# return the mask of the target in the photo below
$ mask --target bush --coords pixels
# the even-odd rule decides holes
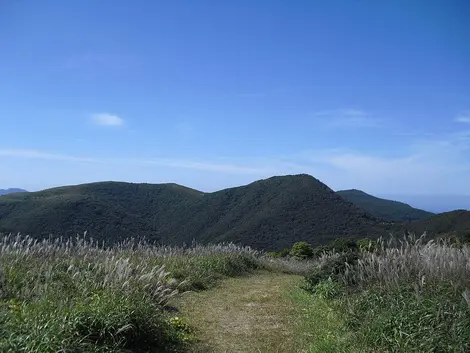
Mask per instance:
[[[344,253],[336,253],[325,255],[320,259],[318,265],[304,277],[305,288],[310,291],[315,292],[315,287],[321,282],[330,279],[339,282],[347,267],[355,264],[359,258],[359,254],[351,252]]]
[[[290,251],[290,255],[297,259],[307,259],[312,257],[313,255],[313,250],[311,246],[306,242],[301,241],[303,242],[297,242],[293,245],[291,250]]]
[[[347,238],[337,238],[332,241],[329,245],[329,247],[332,251],[342,253],[340,252],[354,251],[358,249],[358,245],[357,244],[354,240]]]
[[[286,248],[279,251],[268,251],[266,254],[266,256],[273,258],[282,258],[287,257],[290,253],[290,249],[288,248]]]
[[[313,250],[313,257],[318,258],[330,252],[331,252],[331,250],[329,246],[325,245],[320,245],[322,246],[315,247]]]

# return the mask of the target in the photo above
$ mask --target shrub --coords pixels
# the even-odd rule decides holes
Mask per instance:
[[[287,257],[290,253],[290,249],[288,248],[286,248],[279,251],[268,251],[266,254],[266,256],[273,258],[282,258]]]
[[[322,246],[318,246],[313,249],[313,257],[314,257],[318,258],[327,253],[331,252],[331,250],[329,246],[325,245],[320,245]]]
[[[297,259],[307,259],[312,257],[313,255],[313,250],[311,246],[306,242],[300,241],[302,242],[296,242],[292,247],[290,251],[290,255]]]
[[[329,245],[329,247],[332,251],[341,253],[342,252],[350,251],[354,251],[358,249],[358,245],[357,244],[354,240],[347,238],[337,238],[332,241]]]
[[[336,253],[326,254],[321,257],[317,264],[304,278],[305,287],[307,290],[315,292],[315,287],[321,282],[330,279],[339,282],[348,266],[353,265],[359,258],[359,254],[351,252],[344,253]]]

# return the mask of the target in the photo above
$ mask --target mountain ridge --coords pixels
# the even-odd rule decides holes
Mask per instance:
[[[213,192],[203,192],[174,183],[157,184],[108,181],[58,187],[37,192],[8,194],[0,197],[0,233],[23,233],[39,238],[51,236],[75,236],[85,232],[96,240],[111,243],[131,237],[142,238],[161,244],[174,245],[188,244],[195,240],[200,243],[232,242],[260,249],[276,250],[292,246],[296,241],[307,241],[313,246],[325,244],[339,237],[362,238],[377,238],[410,230],[420,235],[424,230],[434,234],[464,234],[470,230],[469,211],[451,212],[444,216],[440,214],[421,219],[402,222],[382,220],[370,212],[349,201],[317,179],[307,174],[276,176],[259,180],[243,186],[234,187]],[[355,194],[372,196],[356,189]]]
[[[93,237],[118,240],[129,236],[142,236],[161,243],[170,244],[188,243],[195,239],[203,243],[229,241],[262,249],[292,246],[295,241],[306,240],[314,244],[320,244],[341,236],[364,237],[384,232],[375,218],[356,206],[345,201],[326,185],[308,174],[277,176],[256,181],[247,185],[222,190],[211,193],[205,193],[175,184],[143,184],[116,182],[102,182],[61,187],[27,194],[13,194],[5,196],[0,200],[0,232],[20,232],[42,237],[49,234],[70,236],[86,231]]]
[[[346,200],[351,202],[378,218],[388,221],[394,222],[411,221],[428,218],[434,214],[434,213],[411,207],[410,205],[403,202],[380,198],[369,194],[361,190],[355,189],[350,189],[348,190],[340,190],[336,192]]]

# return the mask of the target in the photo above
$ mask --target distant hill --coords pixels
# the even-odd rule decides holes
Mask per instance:
[[[388,221],[398,222],[405,221],[410,221],[428,218],[433,215],[433,213],[411,207],[411,206],[405,203],[375,197],[359,190],[353,189],[349,190],[345,190],[337,191],[337,194],[344,198],[346,200],[365,210],[376,217]]]
[[[3,195],[14,193],[23,192],[27,192],[26,190],[17,188],[10,188],[8,189],[0,189],[0,196]]]
[[[439,213],[451,211],[459,209],[470,210],[470,195],[435,194],[421,195],[416,195],[410,194],[406,195],[402,194],[396,194],[394,195],[380,195],[382,197],[401,201],[422,209],[436,213]]]
[[[41,237],[51,234],[58,236],[69,236],[86,231],[96,239],[113,241],[132,236],[141,237],[167,244],[189,243],[194,239],[202,243],[229,241],[262,249],[277,249],[290,246],[296,241],[305,240],[316,246],[338,237],[348,236],[356,237],[385,235],[387,227],[368,213],[342,198],[324,184],[309,175],[277,176],[244,186],[227,189],[212,193],[205,193],[174,184],[139,184],[116,182],[103,182],[56,188],[32,193],[7,195],[0,198],[0,232],[19,232]]]
[[[412,222],[406,225],[406,228],[417,234],[421,234],[425,231],[432,235],[438,235],[442,236],[449,235],[455,235],[461,237],[468,236],[470,239],[470,211],[464,210],[454,210],[456,211],[447,212],[434,215],[426,219]]]

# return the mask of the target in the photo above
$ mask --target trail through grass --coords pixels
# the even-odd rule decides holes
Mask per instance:
[[[300,276],[275,273],[260,272],[247,277],[232,278],[225,281],[218,287],[212,290],[194,293],[188,293],[179,299],[178,307],[181,311],[181,315],[197,330],[197,337],[201,341],[194,346],[193,352],[267,352],[271,353],[280,352],[308,352],[303,348],[309,345],[307,341],[299,331],[302,325],[299,319],[300,308],[293,297],[289,294],[291,289],[299,284]]]

